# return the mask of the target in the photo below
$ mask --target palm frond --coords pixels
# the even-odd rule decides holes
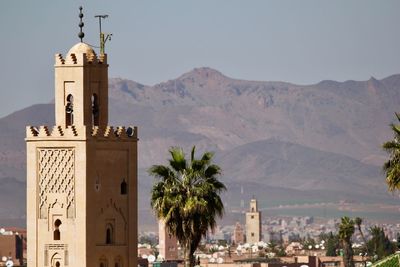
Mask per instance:
[[[195,154],[195,150],[196,148],[197,147],[193,146],[191,152],[191,160],[190,158],[191,162],[193,162],[195,158],[194,159]]]
[[[391,123],[393,124],[390,124],[391,127],[395,134],[395,136],[400,136],[400,125],[398,125]]]
[[[152,165],[148,170],[149,175],[155,176],[155,177],[164,179],[165,180],[171,177],[173,177],[173,173],[171,169],[169,167],[162,165]]]
[[[395,116],[396,116],[399,122],[400,122],[400,113],[395,112]]]
[[[186,169],[186,162],[185,155],[182,149],[183,148],[176,147],[172,147],[169,151],[172,158],[169,161],[170,166],[175,170],[175,171],[180,172]]]
[[[383,164],[382,169],[386,176],[386,182],[388,186],[388,190],[391,191],[400,190],[400,125],[392,123],[390,126],[394,134],[393,140],[388,141],[383,144],[382,147],[389,155],[389,159]],[[400,123],[400,113],[395,113],[397,119]]]
[[[394,141],[389,141],[384,143],[382,146],[383,149],[390,153],[397,150],[398,152],[400,148],[400,143],[396,140],[392,140]]]
[[[209,178],[213,177],[217,175],[221,175],[221,168],[217,165],[213,164],[209,166],[208,166],[206,170],[205,171],[205,175],[208,179]]]
[[[213,157],[214,155],[214,153],[212,152],[205,152],[202,157],[201,160],[202,161],[206,162],[204,163],[209,163]]]

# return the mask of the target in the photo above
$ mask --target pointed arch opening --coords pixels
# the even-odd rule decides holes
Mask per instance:
[[[102,256],[99,260],[99,267],[108,267],[108,261],[106,257],[104,256]]]
[[[62,223],[61,220],[57,219],[54,223],[54,227],[53,238],[55,240],[60,240],[61,236],[60,232],[59,227]]]
[[[120,191],[121,195],[126,195],[127,193],[128,187],[127,189],[127,184],[124,178],[122,182],[121,181]]]
[[[114,242],[114,229],[113,225],[109,224],[107,224],[106,227],[106,232],[105,243],[108,244],[113,244]]]
[[[99,103],[97,94],[93,94],[91,98],[92,108],[92,125],[94,126],[98,126],[99,124]]]
[[[73,102],[74,100],[72,95],[70,94],[69,94],[66,99],[65,114],[66,122],[66,126],[70,126],[73,125],[74,121],[73,123],[74,116],[73,111]]]
[[[123,267],[122,261],[122,257],[118,256],[115,258],[114,267]]]
[[[62,265],[63,261],[61,255],[57,253],[56,253],[51,257],[51,261],[50,266],[53,267],[60,267],[64,265],[63,263]],[[45,265],[47,265],[46,263]]]

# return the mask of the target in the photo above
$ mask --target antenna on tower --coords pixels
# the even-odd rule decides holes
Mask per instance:
[[[106,18],[109,16],[107,15],[95,15],[95,18],[98,18],[99,20],[100,39],[100,54],[103,55],[104,55],[105,51],[105,44],[109,39],[111,42],[111,38],[112,34],[107,33],[103,33],[101,27],[101,20]]]

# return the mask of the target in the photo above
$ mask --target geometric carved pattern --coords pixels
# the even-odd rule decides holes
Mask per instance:
[[[75,169],[74,149],[70,148],[47,148],[45,149],[38,149],[38,154],[39,196],[39,216],[43,219],[47,218],[47,211],[52,203],[48,203],[47,194],[50,193],[58,193],[66,196],[67,218],[74,218],[75,200],[75,185],[74,181],[75,172],[74,167]]]

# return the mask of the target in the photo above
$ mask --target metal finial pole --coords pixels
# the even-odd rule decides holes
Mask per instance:
[[[80,12],[79,15],[80,21],[79,25],[80,29],[80,33],[79,31],[78,36],[79,37],[81,42],[83,41],[84,33],[82,30],[84,25],[83,21],[82,20],[82,19],[84,16],[82,12],[82,8],[83,9],[81,5],[79,8]]]
[[[104,55],[105,51],[105,44],[107,40],[111,40],[111,38],[112,34],[106,34],[102,32],[101,25],[101,20],[106,18],[109,16],[107,15],[94,15],[96,16],[94,17],[99,19],[100,38],[100,54]]]

